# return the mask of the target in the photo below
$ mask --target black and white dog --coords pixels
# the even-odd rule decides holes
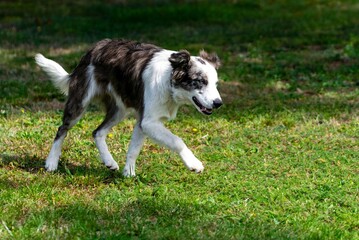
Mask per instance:
[[[106,108],[106,115],[104,120],[94,132],[93,136],[103,162],[108,168],[115,170],[119,168],[109,151],[105,140],[110,129],[121,121],[131,109],[135,110],[137,120],[128,150],[125,167],[123,171],[123,176],[135,176],[135,161],[138,156],[146,136],[178,153],[187,168],[198,173],[203,171],[203,165],[192,153],[181,139],[170,132],[162,123],[165,120],[174,118],[180,105],[192,103],[202,114],[210,115],[213,109],[218,108],[223,104],[217,88],[218,79],[216,70],[220,64],[218,56],[201,51],[199,56],[191,56],[185,49],[177,52],[163,49],[154,45],[124,40],[114,40],[106,39],[99,42],[85,54],[73,72],[69,74],[57,63],[38,53],[35,58],[36,62],[49,76],[53,82],[62,92],[68,96],[63,115],[63,122],[58,130],[50,152],[46,160],[46,171],[53,171],[57,169],[63,142],[69,129],[77,123],[93,98],[99,98],[104,104]]]

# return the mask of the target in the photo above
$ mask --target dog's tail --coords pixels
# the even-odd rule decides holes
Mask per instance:
[[[51,80],[54,84],[63,94],[68,95],[69,87],[69,75],[59,64],[52,60],[48,59],[41,54],[37,53],[35,57],[36,64],[40,66],[43,71],[47,73]]]

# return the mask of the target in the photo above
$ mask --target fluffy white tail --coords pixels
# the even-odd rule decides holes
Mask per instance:
[[[59,90],[66,95],[68,95],[69,87],[69,75],[59,64],[52,60],[48,59],[41,54],[37,53],[39,54],[36,54],[35,59],[36,63],[40,66],[43,71],[47,73],[51,80],[54,84]]]

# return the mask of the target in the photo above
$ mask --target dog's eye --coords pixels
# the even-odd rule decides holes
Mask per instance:
[[[192,83],[194,87],[195,86],[196,89],[201,89],[205,86],[207,85],[207,81],[201,78],[197,78],[199,79],[194,79]]]
[[[193,89],[200,89],[204,86],[203,85],[200,79],[192,79],[189,83],[188,81],[188,85]]]

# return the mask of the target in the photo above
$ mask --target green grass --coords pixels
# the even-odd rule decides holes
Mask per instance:
[[[244,1],[210,4],[204,1],[189,4],[166,1],[150,1],[122,4],[115,1],[1,1],[0,9],[0,239],[314,239],[359,239],[359,171],[359,17],[359,4],[355,1]],[[102,121],[103,113],[96,107],[91,107],[86,116],[70,132],[65,142],[59,170],[53,174],[45,172],[43,166],[57,128],[61,122],[62,109],[65,99],[51,84],[35,65],[33,59],[35,53],[40,52],[62,64],[69,71],[75,67],[84,51],[93,43],[105,37],[134,39],[154,43],[169,49],[187,49],[194,54],[203,48],[218,53],[222,61],[220,89],[226,104],[210,117],[204,117],[190,106],[183,107],[175,120],[166,124],[174,133],[178,134],[205,164],[205,171],[201,174],[195,174],[186,170],[177,155],[147,140],[137,163],[137,177],[124,179],[120,173],[107,170],[100,161],[90,132]],[[122,168],[135,120],[129,119],[114,128],[108,140],[109,147]]]

